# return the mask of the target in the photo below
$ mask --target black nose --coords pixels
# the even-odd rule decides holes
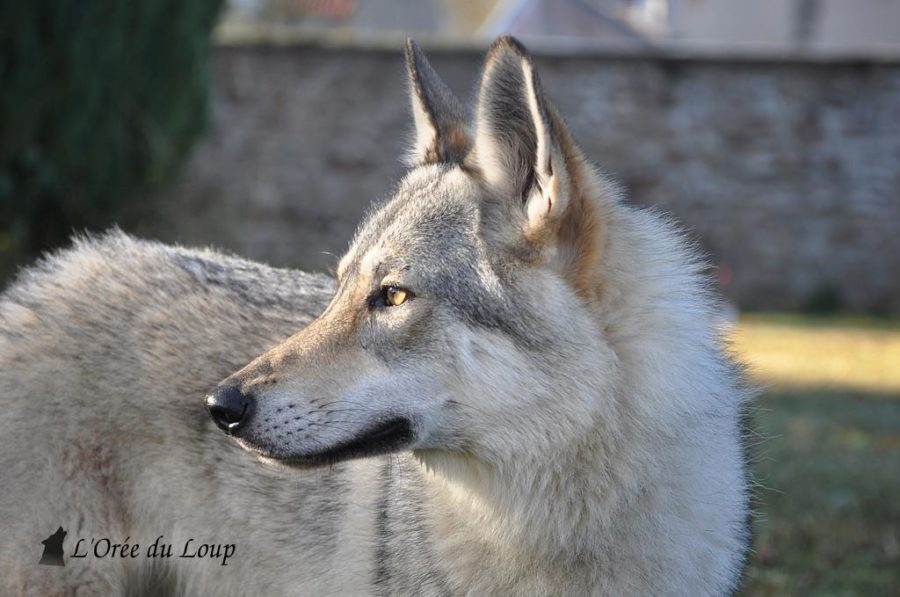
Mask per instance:
[[[255,400],[250,396],[242,392],[238,385],[218,385],[206,399],[206,405],[213,419],[218,427],[227,433],[233,434],[251,419],[255,406]]]

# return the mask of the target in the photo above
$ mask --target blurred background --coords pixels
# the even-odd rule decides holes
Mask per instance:
[[[276,265],[324,270],[335,264],[370,201],[385,197],[402,171],[400,160],[409,124],[401,47],[407,35],[417,38],[448,83],[462,95],[472,94],[484,48],[500,33],[515,33],[535,52],[544,84],[587,153],[626,189],[633,203],[660,207],[678,216],[717,265],[711,274],[733,306],[729,330],[733,348],[765,391],[754,412],[753,466],[757,482],[754,549],[744,588],[745,595],[900,595],[900,0],[228,0],[82,0],[78,2],[0,2],[0,287],[44,251],[67,245],[72,233],[117,225],[138,235],[191,245],[212,245]]]

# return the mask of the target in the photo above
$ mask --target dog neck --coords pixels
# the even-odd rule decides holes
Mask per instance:
[[[536,560],[591,561],[593,552],[599,549],[612,528],[622,525],[623,504],[641,489],[637,477],[625,478],[609,461],[611,446],[602,441],[603,433],[592,433],[552,459],[522,459],[502,465],[488,464],[470,458],[428,453],[415,453],[424,466],[430,497],[437,505],[437,532],[444,537],[460,534],[460,541],[478,541],[484,546],[508,553],[512,545],[521,556]]]

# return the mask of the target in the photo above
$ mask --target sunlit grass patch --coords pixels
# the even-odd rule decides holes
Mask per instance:
[[[894,321],[860,318],[805,318],[797,316],[750,315],[741,318],[732,336],[733,347],[742,361],[746,363],[752,379],[766,386],[770,385],[776,388],[806,388],[813,387],[851,389],[883,393],[900,393],[900,324]]]

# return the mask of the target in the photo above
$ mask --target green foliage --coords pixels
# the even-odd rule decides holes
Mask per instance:
[[[13,263],[24,261],[41,251],[65,242],[74,230],[102,228],[153,210],[150,190],[170,178],[205,123],[210,59],[210,35],[221,0],[33,0],[0,3],[0,281],[9,273]]]

